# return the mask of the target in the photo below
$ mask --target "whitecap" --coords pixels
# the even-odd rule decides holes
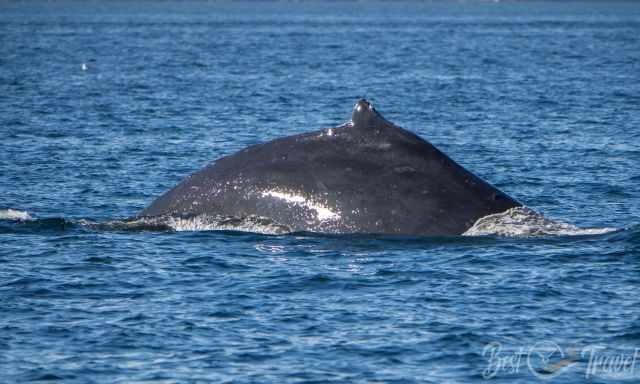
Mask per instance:
[[[10,209],[0,209],[0,220],[15,220],[24,221],[33,220],[33,217],[28,213],[29,212],[12,209],[8,208]]]

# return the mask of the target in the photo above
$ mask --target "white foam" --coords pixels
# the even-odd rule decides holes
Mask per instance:
[[[468,230],[462,235],[469,236],[496,235],[510,237],[522,237],[535,236],[558,235],[570,236],[581,235],[594,235],[601,234],[617,230],[616,228],[582,228],[566,223],[551,220],[536,212],[526,207],[516,207],[501,213],[489,215],[481,218]]]
[[[292,231],[287,227],[276,224],[267,218],[255,216],[249,216],[241,219],[233,218],[215,217],[203,215],[188,218],[172,217],[167,217],[163,223],[176,231],[235,231],[274,235],[289,233]]]
[[[33,218],[28,212],[24,211],[17,210],[11,209],[0,209],[0,220],[17,220],[24,221],[33,220]]]
[[[318,202],[308,199],[301,195],[278,191],[271,190],[262,192],[262,197],[272,197],[280,199],[292,204],[304,207],[315,212],[318,220],[323,221],[339,219],[340,215]]]

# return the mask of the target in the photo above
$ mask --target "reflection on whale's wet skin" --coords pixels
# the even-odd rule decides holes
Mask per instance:
[[[460,235],[469,229],[481,218],[522,206],[518,202],[465,169],[425,140],[389,122],[367,100],[359,100],[353,109],[351,121],[341,126],[279,139],[263,144],[252,146],[216,161],[190,176],[155,201],[140,213],[139,217],[162,217],[185,218],[201,216],[243,218],[252,217],[265,218],[292,231],[418,235]]]

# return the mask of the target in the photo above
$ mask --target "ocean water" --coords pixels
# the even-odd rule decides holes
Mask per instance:
[[[640,5],[636,2],[366,2],[2,2],[0,9],[0,382],[128,383],[241,382],[449,383],[608,382],[639,382],[640,373]],[[127,220],[184,177],[211,161],[249,145],[345,122],[355,101],[366,96],[390,120],[425,137],[461,164],[527,205],[535,214],[522,213],[482,224],[466,237],[416,238],[369,236],[328,236],[306,233],[272,235],[194,225],[131,225]]]

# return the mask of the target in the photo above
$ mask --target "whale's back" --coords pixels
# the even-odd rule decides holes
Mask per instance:
[[[380,121],[346,125],[279,139],[250,147],[214,162],[188,177],[141,212],[139,216],[183,216],[212,215],[240,218],[250,216],[265,217],[294,231],[305,231],[339,233],[370,233],[420,235],[442,235],[461,234],[482,217],[516,207],[519,203],[462,167],[425,140],[386,121],[380,116]]]

